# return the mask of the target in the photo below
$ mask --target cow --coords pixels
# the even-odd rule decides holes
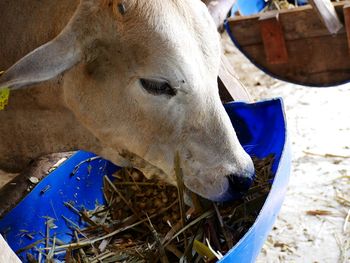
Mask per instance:
[[[174,158],[177,153],[180,157],[186,188],[210,200],[226,200],[231,186],[244,187],[253,179],[254,167],[251,159],[240,144],[219,97],[217,82],[220,60],[220,42],[216,27],[205,5],[199,0],[101,0],[21,1],[5,0],[0,3],[2,14],[0,28],[0,69],[7,69],[0,78],[0,88],[9,87],[11,92],[8,108],[0,113],[0,168],[10,171],[21,169],[31,160],[47,153],[77,149],[82,149],[93,152],[120,166],[138,168],[148,177],[156,177],[170,184],[176,184],[174,172]]]

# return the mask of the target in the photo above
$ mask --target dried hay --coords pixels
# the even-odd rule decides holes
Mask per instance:
[[[265,201],[270,189],[273,176],[271,172],[272,156],[262,160],[254,159],[257,172],[255,182],[241,200],[225,203],[214,203],[189,192],[182,183],[182,172],[178,157],[175,163],[178,187],[167,185],[156,180],[146,179],[139,171],[132,169],[122,169],[115,174],[113,183],[106,175],[104,179],[104,187],[105,205],[96,205],[95,209],[91,211],[76,208],[73,203],[64,203],[67,207],[80,216],[81,220],[86,223],[86,227],[82,228],[67,218],[63,217],[67,224],[71,228],[74,235],[74,242],[65,245],[54,236],[50,236],[50,230],[54,228],[54,219],[47,218],[47,236],[43,239],[16,252],[22,252],[36,246],[39,253],[39,258],[35,259],[33,255],[27,254],[28,262],[52,262],[56,256],[65,255],[65,262],[131,262],[135,263],[144,262],[216,262],[235,245],[253,224]],[[183,200],[186,194],[191,196],[194,207],[188,207]],[[45,248],[38,248],[38,244],[45,244]]]

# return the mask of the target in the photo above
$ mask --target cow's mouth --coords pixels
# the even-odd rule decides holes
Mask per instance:
[[[254,178],[255,177],[240,177],[231,175],[229,176],[228,177],[229,186],[227,190],[227,191],[220,196],[215,199],[217,200],[211,200],[214,201],[223,202],[236,200],[241,199],[251,186],[253,184]]]
[[[186,187],[190,190],[203,197],[212,201],[219,202],[225,202],[237,200],[242,198],[251,187],[255,178],[255,174],[253,172],[248,174],[246,173],[242,173],[238,175],[232,174],[228,176],[223,176],[215,177],[207,175],[206,177],[192,176],[185,177],[184,180]]]
[[[187,180],[188,176],[184,178],[185,184],[188,189],[189,190],[194,192],[209,200],[219,202],[225,202],[240,199],[244,194],[248,190],[252,184],[254,179],[254,173],[250,174],[238,175],[232,174],[223,178],[221,182],[217,182],[218,185],[208,184],[203,184],[200,177],[192,177],[193,180]],[[155,178],[159,180],[172,185],[176,185],[176,178],[174,175],[170,175],[166,173],[160,168],[153,165],[136,154],[130,152],[124,149],[119,155],[128,160],[133,167],[139,170],[144,174],[146,178],[150,179]],[[198,185],[202,185],[202,191],[200,190]],[[216,192],[214,188],[218,188]],[[221,187],[217,186],[221,184]],[[218,190],[220,187],[220,191]]]

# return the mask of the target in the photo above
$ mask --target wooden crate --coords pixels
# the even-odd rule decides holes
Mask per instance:
[[[309,5],[288,10],[272,11],[251,16],[229,18],[226,24],[226,28],[237,47],[258,67],[274,77],[294,83],[310,86],[331,86],[344,83],[350,80],[350,56],[346,26],[339,30],[337,34],[331,34],[321,20],[316,10]],[[333,4],[341,22],[350,27],[350,9],[346,6],[346,2],[339,2]]]

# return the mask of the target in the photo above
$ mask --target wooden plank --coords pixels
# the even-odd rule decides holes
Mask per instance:
[[[349,51],[349,55],[350,53],[350,4],[346,4],[348,5],[345,5],[343,9],[344,11],[344,19],[347,35],[347,39]]]
[[[267,62],[271,64],[282,64],[288,62],[288,55],[283,31],[280,23],[278,17],[278,12],[267,15],[260,17],[259,22],[262,40],[263,40],[264,48]]]
[[[21,261],[12,250],[9,246],[4,239],[0,233],[0,262],[7,263],[21,263]]]
[[[339,19],[331,0],[310,0],[310,2],[317,12],[320,18],[328,30],[331,34],[335,34],[339,32],[339,31],[343,26]]]
[[[47,175],[49,170],[61,159],[70,157],[73,153],[55,153],[53,154],[45,155],[33,161],[27,168],[14,178],[11,182],[7,183],[4,187],[0,188],[0,219],[8,212],[11,210],[29,193],[28,190],[31,190],[35,185],[31,183],[30,178],[37,178],[39,182]]]
[[[247,101],[251,101],[249,94],[237,77],[232,66],[223,53],[221,57],[221,62],[218,79],[218,83],[220,96],[223,102],[228,102],[234,100]],[[213,18],[218,28],[222,25],[230,9],[237,0],[202,0],[208,7],[209,11]]]
[[[331,35],[306,39],[292,40],[287,42],[287,46],[289,55],[289,60],[287,64],[273,65],[267,63],[263,44],[250,45],[241,47],[241,50],[260,68],[277,78],[294,83],[310,86],[329,86],[350,80],[350,60],[348,55],[347,34],[342,34],[335,37]]]
[[[240,82],[234,69],[227,57],[223,54],[221,57],[221,64],[218,81],[221,100],[224,102],[229,102],[233,100],[236,100],[248,102],[252,100],[249,93],[241,82]]]
[[[317,14],[310,5],[308,5],[292,9],[279,11],[279,20],[283,28],[285,39],[286,41],[291,40],[330,35],[327,29],[320,20]],[[243,46],[248,45],[252,45],[262,43],[262,39],[260,35],[260,29],[258,19],[265,13],[261,13],[256,15],[245,17],[235,17],[229,19],[229,25],[238,43]],[[343,7],[344,3],[334,3],[335,8],[340,19],[343,20]],[[341,29],[338,33],[344,33],[345,29]],[[266,14],[274,13],[274,10],[269,12],[266,12]]]

